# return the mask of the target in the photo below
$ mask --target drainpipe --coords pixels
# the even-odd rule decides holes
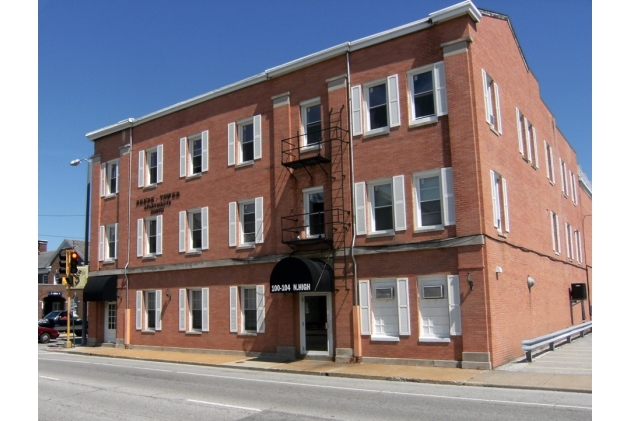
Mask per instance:
[[[357,262],[354,254],[355,250],[356,233],[355,224],[355,197],[354,186],[355,182],[354,171],[353,136],[352,106],[351,99],[350,49],[350,43],[348,43],[346,55],[347,75],[347,96],[349,104],[347,108],[348,118],[350,130],[350,164],[351,186],[351,215],[352,237],[350,252],[353,263],[353,311],[352,315],[353,325],[353,338],[354,348],[353,352],[356,362],[361,362],[362,357],[361,334],[360,324],[361,318],[359,302],[358,280],[357,271]]]
[[[131,226],[131,185],[132,165],[133,133],[133,125],[134,119],[129,119],[131,126],[129,129],[129,168],[128,191],[128,206],[127,247],[127,261],[124,268],[125,285],[126,295],[124,337],[124,345],[126,349],[130,347],[130,319],[129,296],[129,280],[127,275],[127,271],[130,261],[130,248]]]

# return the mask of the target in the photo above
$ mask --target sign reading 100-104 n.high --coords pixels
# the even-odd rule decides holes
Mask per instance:
[[[311,283],[300,283],[296,284],[285,284],[271,285],[270,289],[272,293],[279,292],[301,292],[312,291],[312,287]]]

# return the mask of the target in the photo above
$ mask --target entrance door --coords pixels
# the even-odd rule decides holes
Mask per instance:
[[[301,353],[312,355],[331,355],[332,330],[331,327],[331,298],[329,293],[302,293],[300,299],[301,331]]]
[[[105,302],[105,314],[104,321],[105,319],[104,334],[104,343],[115,343],[116,339],[116,302]]]

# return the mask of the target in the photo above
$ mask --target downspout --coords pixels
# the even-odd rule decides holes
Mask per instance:
[[[129,134],[129,168],[128,191],[128,206],[127,245],[127,261],[124,268],[125,285],[126,295],[124,337],[124,344],[126,349],[129,348],[130,342],[130,320],[129,297],[129,280],[127,275],[127,271],[130,261],[130,248],[131,226],[131,185],[132,165],[133,133],[133,119],[129,119],[130,123]]]
[[[355,256],[356,229],[355,224],[355,193],[354,188],[355,184],[354,169],[353,138],[353,131],[351,85],[350,60],[350,43],[348,43],[346,55],[347,77],[347,96],[349,104],[347,108],[348,118],[350,130],[350,154],[351,196],[351,215],[352,239],[350,249],[350,253],[353,263],[353,312],[352,316],[353,324],[353,340],[354,348],[353,352],[356,362],[361,362],[362,357],[361,334],[360,324],[361,316],[360,312],[357,267],[357,262]]]

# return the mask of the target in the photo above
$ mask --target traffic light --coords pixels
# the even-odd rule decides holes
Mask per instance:
[[[77,252],[72,250],[69,254],[69,273],[72,274],[76,274],[78,271],[79,256]]]
[[[69,267],[67,257],[67,250],[62,250],[59,256],[59,274],[62,278],[63,277],[67,276],[69,272]]]

